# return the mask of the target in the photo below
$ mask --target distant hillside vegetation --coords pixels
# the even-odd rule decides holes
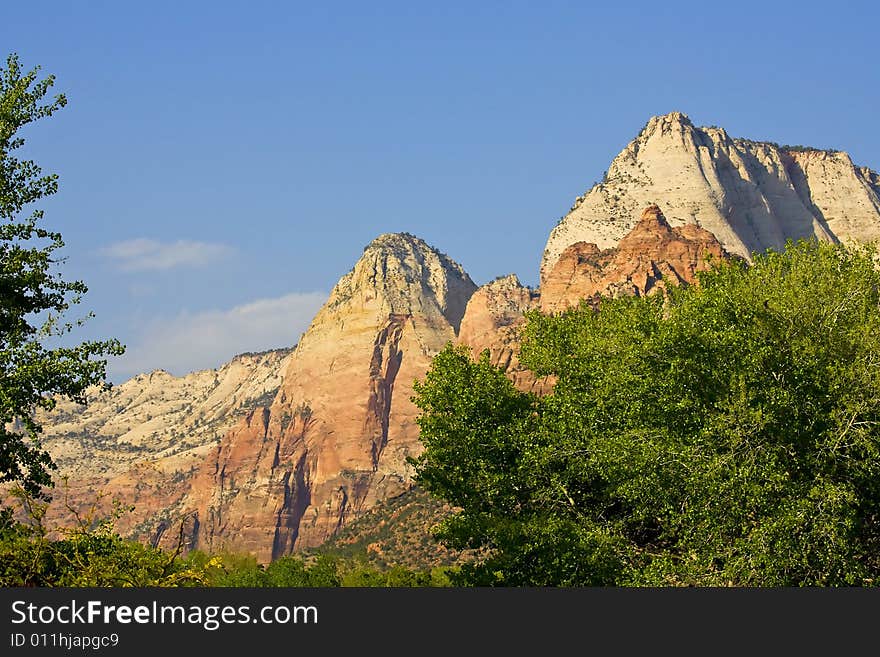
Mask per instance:
[[[317,552],[352,557],[365,554],[368,562],[375,567],[382,569],[397,565],[419,570],[427,570],[434,567],[458,565],[474,559],[475,553],[468,551],[459,552],[447,549],[433,537],[431,530],[453,511],[451,506],[434,498],[417,486],[404,493],[386,500],[346,526],[335,536],[318,548]]]

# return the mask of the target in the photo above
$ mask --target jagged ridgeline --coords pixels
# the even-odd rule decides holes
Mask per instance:
[[[787,239],[814,236],[824,239],[866,241],[880,239],[880,176],[869,168],[856,166],[845,152],[782,146],[772,143],[730,137],[721,127],[698,128],[680,111],[652,118],[635,139],[611,162],[604,180],[576,199],[572,209],[550,233],[541,265],[541,283],[567,246],[577,242],[596,243],[601,249],[615,246],[634,224],[642,209],[652,203],[658,204],[671,225],[695,224],[711,231],[727,251],[747,258],[755,251],[782,247]]]
[[[142,497],[153,489],[173,489],[191,476],[203,461],[205,456],[236,423],[254,408],[271,402],[280,386],[282,373],[294,349],[280,349],[266,352],[240,354],[218,369],[198,371],[178,378],[163,370],[138,375],[106,392],[93,392],[86,407],[61,399],[54,411],[40,417],[44,425],[44,444],[59,467],[60,476],[69,477],[69,484],[56,490],[55,497],[69,496],[79,506],[86,506],[102,491],[111,491],[127,504],[136,502],[157,512],[156,502]],[[50,508],[51,518],[64,512],[63,505],[57,504]]]
[[[434,355],[450,341],[470,346],[475,353],[489,348],[493,362],[504,368],[518,387],[544,394],[552,386],[520,368],[517,351],[526,310],[553,312],[604,295],[661,293],[667,285],[691,283],[707,257],[724,258],[782,246],[786,239],[811,236],[830,241],[867,241],[880,237],[880,176],[854,164],[846,154],[730,138],[722,128],[697,128],[680,112],[653,118],[612,163],[604,180],[585,193],[550,234],[541,267],[541,290],[523,287],[514,275],[502,276],[478,289],[461,266],[417,237],[406,233],[382,235],[369,244],[353,269],[341,278],[295,349],[238,356],[222,368],[177,378],[161,371],[136,377],[94,400],[86,409],[64,404],[46,420],[46,446],[70,480],[69,499],[76,506],[88,505],[100,491],[104,510],[115,496],[135,510],[119,519],[121,533],[166,546],[175,545],[181,521],[190,548],[252,552],[262,561],[319,546],[334,536],[349,545],[378,542],[362,523],[343,533],[358,518],[381,518],[383,542],[388,522],[414,524],[396,544],[417,544],[438,510],[408,497],[413,474],[406,458],[421,451],[411,394],[413,380],[424,376]],[[62,522],[64,506],[52,507],[50,521]],[[364,515],[385,500],[384,513]],[[396,551],[379,542],[386,557]]]

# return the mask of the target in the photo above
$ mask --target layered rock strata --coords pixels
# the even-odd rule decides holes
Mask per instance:
[[[206,458],[177,509],[189,518],[192,546],[210,551],[227,549],[252,552],[262,560],[274,559],[298,549],[321,544],[351,519],[381,500],[407,490],[412,472],[406,458],[421,451],[415,420],[418,410],[411,401],[414,380],[426,372],[434,355],[456,336],[468,301],[476,287],[460,266],[419,239],[407,234],[386,234],[373,241],[350,273],[341,279],[299,343],[284,372],[284,381],[271,405],[253,410]]]

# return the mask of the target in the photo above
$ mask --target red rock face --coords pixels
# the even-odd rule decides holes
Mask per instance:
[[[543,282],[540,305],[542,312],[555,313],[577,304],[584,299],[594,303],[600,296],[645,295],[662,291],[669,284],[693,283],[697,272],[707,268],[711,260],[728,256],[713,234],[693,224],[671,228],[657,205],[651,205],[644,210],[639,221],[615,248],[601,250],[594,244],[579,242],[566,248]]]
[[[514,274],[495,280],[479,288],[473,295],[468,303],[457,342],[470,346],[475,359],[485,350],[489,350],[491,363],[505,370],[508,376],[519,389],[540,394],[548,390],[547,381],[536,379],[535,375],[521,366],[519,360],[519,347],[522,329],[526,320],[524,314],[539,307],[539,293],[522,285]]]
[[[200,467],[187,494],[176,506],[178,517],[189,516],[187,531],[193,547],[213,552],[223,550],[252,552],[263,562],[324,542],[347,522],[376,504],[409,488],[412,471],[406,459],[422,451],[415,420],[418,410],[411,401],[414,379],[423,377],[434,355],[455,337],[467,302],[476,287],[460,267],[419,240],[405,235],[384,235],[372,243],[354,269],[340,281],[298,345],[283,376],[283,384],[270,407],[257,409],[225,436]],[[161,542],[172,542],[176,537],[167,531]]]

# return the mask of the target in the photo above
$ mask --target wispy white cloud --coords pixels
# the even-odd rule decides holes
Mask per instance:
[[[158,271],[181,267],[199,267],[229,256],[234,252],[234,248],[223,244],[184,240],[165,243],[144,237],[115,243],[101,249],[101,253],[115,262],[124,271]]]
[[[171,318],[155,318],[141,329],[140,334],[128,344],[125,356],[110,361],[110,379],[118,383],[139,373],[162,369],[179,376],[192,371],[216,367],[226,362],[238,353],[293,346],[308,327],[316,312],[327,299],[327,293],[293,293],[281,297],[260,299],[236,307],[193,313],[184,311]]]

